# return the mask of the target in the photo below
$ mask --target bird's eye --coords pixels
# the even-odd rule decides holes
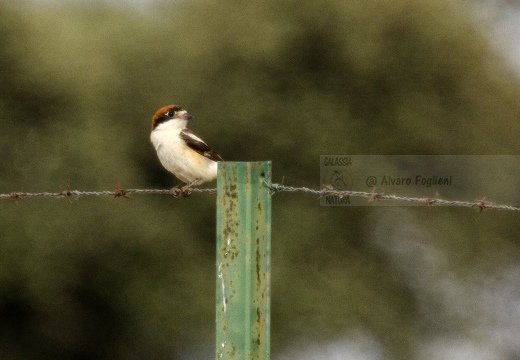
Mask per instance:
[[[173,117],[174,115],[174,111],[173,110],[169,110],[167,113],[168,118],[169,117]]]

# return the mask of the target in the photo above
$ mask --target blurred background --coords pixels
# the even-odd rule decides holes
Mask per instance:
[[[150,142],[151,118],[158,108],[175,102],[195,116],[190,126],[228,161],[273,161],[273,181],[292,186],[319,187],[320,154],[520,155],[520,40],[520,1],[407,0],[241,1],[237,0],[149,1],[0,1],[0,194],[16,191],[56,191],[69,185],[76,190],[112,190],[117,184],[125,188],[170,188],[178,182],[161,167]],[[311,195],[281,193],[273,196],[272,275],[272,359],[520,359],[520,246],[518,213],[489,210],[482,212],[466,208],[388,207],[324,207]],[[162,196],[135,196],[134,200],[101,198],[78,198],[71,205],[64,199],[26,199],[0,202],[0,358],[5,359],[210,359],[214,357],[215,247],[215,195],[196,193],[186,200]],[[511,206],[520,203],[513,195],[516,184],[496,184],[512,188]]]

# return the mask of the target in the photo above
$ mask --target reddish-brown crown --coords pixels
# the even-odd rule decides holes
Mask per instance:
[[[177,111],[181,109],[182,108],[176,105],[169,105],[161,108],[157,111],[153,117],[152,122],[152,130],[156,128],[159,124],[169,119],[167,115],[168,111],[170,110]]]

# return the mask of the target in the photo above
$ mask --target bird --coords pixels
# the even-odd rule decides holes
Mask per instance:
[[[185,197],[191,194],[190,186],[197,185],[213,180],[217,177],[217,162],[224,160],[200,138],[187,128],[188,121],[194,117],[180,106],[174,105],[169,105],[161,108],[154,115],[152,121],[152,128],[150,138],[160,161],[164,168],[174,175],[184,183],[173,188],[169,191],[173,196],[177,197],[181,195]]]

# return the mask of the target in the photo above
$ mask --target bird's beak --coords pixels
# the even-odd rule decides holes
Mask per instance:
[[[194,117],[191,114],[186,112],[186,114],[185,112],[182,116],[182,118],[185,120],[190,120]]]

